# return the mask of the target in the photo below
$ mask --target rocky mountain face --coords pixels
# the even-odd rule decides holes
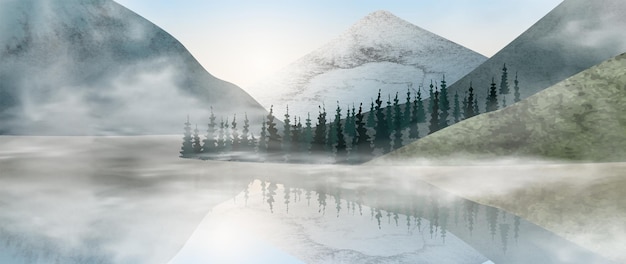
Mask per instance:
[[[288,105],[290,114],[305,117],[309,113],[316,117],[319,105],[325,104],[328,111],[332,112],[338,101],[342,109],[363,102],[367,107],[380,88],[385,98],[390,94],[394,97],[396,92],[400,93],[400,98],[404,98],[409,84],[414,89],[418,89],[420,85],[430,84],[430,80],[441,80],[444,74],[448,83],[452,83],[468,73],[487,59],[483,56],[448,40],[405,21],[386,11],[378,11],[367,15],[334,40],[289,65],[281,71],[264,81],[245,89],[267,109],[274,104],[274,111],[281,119]]]
[[[266,112],[252,97],[235,85],[218,79],[208,73],[176,39],[155,25],[111,0],[52,0],[48,1],[26,0],[5,0],[0,3],[0,134],[75,135],[158,134],[182,133],[182,126],[187,115],[191,115],[192,121],[207,122],[211,105],[218,116],[247,112],[249,116],[261,118]],[[205,130],[205,124],[199,128]]]
[[[461,96],[467,91],[471,83],[478,98],[480,111],[485,112],[485,102],[492,78],[494,76],[499,88],[503,64],[508,68],[508,82],[512,89],[512,82],[517,72],[520,83],[520,93],[522,99],[532,95],[569,77],[626,51],[626,5],[626,1],[618,0],[601,0],[597,1],[575,0],[566,0],[558,6],[516,39],[480,66],[449,87],[449,95],[458,92]],[[513,93],[506,96],[507,102],[513,102]]]

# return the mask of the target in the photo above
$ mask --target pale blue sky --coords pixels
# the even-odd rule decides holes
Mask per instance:
[[[361,18],[376,10],[387,10],[401,18],[489,57],[494,54],[559,4],[562,0],[367,0],[310,0],[305,1],[279,0],[117,0],[115,1],[138,13],[167,31],[183,43],[211,74],[244,87],[267,76],[321,46],[340,34]]]

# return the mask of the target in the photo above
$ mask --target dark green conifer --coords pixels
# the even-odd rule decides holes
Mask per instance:
[[[215,120],[216,119],[211,106],[211,114],[209,120],[207,132],[203,141],[203,147],[202,152],[206,154],[213,153],[217,152],[216,151],[216,141],[215,139],[217,130]]]
[[[319,114],[317,120],[318,120],[316,125],[313,139],[313,143],[311,147],[311,152],[315,153],[316,152],[322,152],[325,150],[326,140],[327,142],[326,136],[327,132],[326,131],[327,126],[326,122],[326,110],[320,106],[318,106],[319,110]]]
[[[407,129],[410,125],[412,120],[412,109],[411,94],[410,90],[412,86],[410,84],[407,89],[407,95],[403,113],[403,122],[402,127]]]
[[[421,95],[421,90],[424,88],[420,86],[417,92],[417,95],[414,100],[414,106],[417,105],[417,112],[416,114],[418,123],[422,123],[426,122],[426,112],[424,108],[424,106]]]
[[[474,98],[474,102],[473,106],[474,108],[473,110],[475,115],[479,115],[480,113],[478,103],[477,97]]]
[[[266,124],[265,117],[263,117],[262,121],[262,125],[260,135],[258,142],[258,144],[257,151],[260,153],[266,153],[268,148],[267,142],[268,140],[268,134],[266,130]]]
[[[514,102],[516,103],[520,101],[521,101],[519,89],[519,84],[517,71],[516,74],[514,84],[514,91],[515,89],[514,97],[515,95]]]
[[[356,133],[357,135],[353,144],[355,146],[359,145],[364,147],[364,144],[369,144],[368,141],[366,122],[364,119],[365,117],[363,113],[363,109],[362,108],[363,104],[361,102],[358,113],[355,117],[356,117]],[[369,114],[373,117],[372,113]]]
[[[300,121],[295,116],[294,118],[294,122],[291,128],[291,149],[295,152],[299,152],[300,150],[300,146],[302,139],[302,125]]]
[[[394,99],[394,132],[393,149],[399,149],[403,145],[402,141],[404,118],[402,115],[401,107],[400,106],[398,97],[398,93],[396,93],[396,95]]]
[[[223,117],[220,122],[219,130],[218,134],[217,143],[217,149],[219,152],[223,152],[225,147],[225,139],[224,122]]]
[[[183,141],[180,153],[180,157],[183,158],[189,158],[193,156],[194,152],[191,130],[191,124],[189,121],[189,116],[187,116],[187,122],[183,124],[185,125],[184,130],[184,134]]]
[[[470,118],[476,115],[477,115],[477,111],[475,110],[477,107],[474,95],[474,90],[472,86],[472,82],[470,82],[469,93],[467,102],[467,107],[465,113],[466,113],[465,118],[466,119]]]
[[[500,89],[499,94],[505,95],[509,94],[509,90],[508,75],[507,71],[506,64],[503,65],[501,78]]]
[[[336,163],[344,163],[347,159],[347,147],[345,138],[344,131],[341,120],[341,109],[338,102],[334,124],[335,131],[336,137]]]
[[[457,123],[460,121],[461,115],[460,104],[459,99],[458,92],[455,92],[454,101],[454,107],[453,112],[454,122]]]
[[[417,94],[414,99],[412,110],[412,111],[409,134],[409,139],[415,140],[419,138],[419,129],[418,125],[420,118],[421,118],[425,119],[423,105],[421,101],[421,92],[418,90]]]
[[[267,148],[268,152],[274,152],[272,153],[279,152],[281,149],[281,138],[276,127],[275,118],[273,115],[273,106],[271,106],[270,111],[267,117],[267,122],[266,120],[268,137],[267,143],[268,147]]]
[[[287,106],[284,122],[283,134],[282,143],[282,148],[283,152],[288,156],[291,151],[291,128],[289,110],[288,106]]]
[[[385,112],[385,117],[387,121],[388,134],[386,140],[385,140],[383,149],[385,153],[391,151],[391,143],[392,145],[391,138],[392,132],[394,125],[393,109],[392,106],[390,94],[388,94],[387,107],[386,105]]]
[[[440,129],[439,124],[440,126],[439,117],[439,92],[435,90],[434,94],[433,103],[433,110],[431,114],[429,129],[430,130],[429,134],[431,134],[439,130]]]
[[[493,77],[492,80],[491,86],[489,90],[489,94],[486,101],[486,112],[489,112],[494,111],[498,109],[498,103],[496,83]]]
[[[383,152],[387,152],[389,143],[389,129],[388,122],[385,115],[383,111],[381,96],[381,90],[379,90],[375,108],[376,113],[375,140],[375,146],[378,148],[382,148]]]
[[[429,92],[429,102],[427,112],[427,114],[432,114],[433,110],[434,102],[434,86],[432,80],[431,81]]]
[[[445,79],[445,75],[443,75],[443,78],[440,85],[441,88],[439,97],[440,105],[439,129],[442,129],[448,126],[448,118],[450,113],[450,109],[451,109],[449,100],[448,96],[447,85]]]
[[[232,141],[230,128],[228,118],[227,118],[224,124],[224,152],[226,153],[230,153],[232,150],[232,145],[233,141]]]
[[[232,144],[232,151],[239,151],[240,149],[240,136],[237,129],[236,114],[233,116],[233,120],[231,124],[231,128]]]
[[[249,130],[249,121],[246,113],[245,112],[244,117],[244,123],[242,133],[240,139],[240,144],[242,149],[248,150],[252,150],[254,147],[254,143],[251,143],[251,141],[249,138],[250,131]]]
[[[195,155],[200,154],[202,151],[202,147],[198,129],[196,123],[196,126],[194,130],[193,139],[193,151]]]
[[[301,148],[301,152],[304,153],[309,153],[311,149],[311,145],[313,141],[313,130],[310,115],[308,112],[307,117],[305,124],[306,126],[303,130],[303,134]]]

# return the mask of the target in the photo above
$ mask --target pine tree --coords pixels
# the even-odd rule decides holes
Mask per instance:
[[[302,140],[302,125],[300,121],[295,116],[294,118],[294,123],[291,128],[291,149],[295,152],[299,152],[300,150],[300,144]]]
[[[465,119],[469,116],[468,109],[468,100],[467,93],[466,91],[462,102],[462,106],[463,114],[462,112],[463,118],[464,119]]]
[[[467,107],[465,113],[466,113],[465,118],[466,119],[470,118],[478,114],[476,110],[474,109],[478,107],[474,104],[477,104],[474,97],[474,90],[472,86],[472,82],[470,82],[469,93],[467,102]]]
[[[418,90],[417,94],[414,100],[411,118],[411,123],[409,133],[409,138],[413,140],[415,140],[419,138],[419,129],[418,125],[420,118],[421,118],[425,119],[423,105],[421,101],[421,92]]]
[[[491,85],[487,99],[486,106],[486,112],[489,112],[497,110],[498,108],[497,90],[496,85],[494,78],[492,78],[492,82]]]
[[[236,113],[233,117],[233,120],[231,124],[232,145],[232,151],[239,151],[240,149],[240,139],[241,141],[237,128],[236,117]]]
[[[426,112],[424,108],[424,106],[421,95],[421,90],[424,88],[420,86],[420,87],[417,92],[417,96],[414,101],[414,105],[417,105],[417,115],[416,113],[418,123],[422,123],[426,122]]]
[[[475,115],[479,115],[480,113],[479,109],[478,102],[477,98],[475,96],[474,101],[473,107],[474,107],[473,111]]]
[[[439,124],[440,126],[439,117],[439,92],[435,90],[433,101],[433,112],[432,110],[429,128],[430,132],[429,134],[431,134],[439,130],[440,129]]]
[[[434,86],[432,80],[431,81],[429,92],[429,102],[427,111],[428,114],[432,114],[433,110],[434,102],[434,89],[433,91]]]
[[[376,133],[375,138],[375,146],[378,148],[382,148],[384,153],[388,151],[389,145],[389,129],[388,122],[384,113],[383,112],[381,96],[381,90],[379,90],[378,96],[376,101],[376,105],[375,109],[376,113],[376,125],[375,129]]]
[[[230,153],[232,150],[232,145],[233,141],[232,141],[230,128],[228,118],[227,118],[224,124],[224,152],[226,153]]]
[[[354,144],[353,143],[357,141],[357,136],[358,138],[357,131],[357,123],[356,112],[354,104],[353,103],[352,110],[350,116],[350,120],[349,124],[350,126],[348,130],[347,129],[350,140],[350,147],[353,147]]]
[[[355,126],[355,122],[353,119],[353,117],[351,109],[347,105],[347,112],[344,124],[344,131],[347,149],[351,149],[353,145],[352,143],[355,138],[356,130]]]
[[[411,90],[411,85],[409,85],[407,89],[407,95],[403,113],[403,122],[402,127],[407,129],[410,125],[412,120],[412,108],[411,95],[410,88]]]
[[[390,94],[388,94],[387,107],[386,105],[385,112],[385,117],[387,121],[388,135],[384,143],[384,147],[383,149],[385,153],[391,151],[391,143],[392,145],[391,138],[392,132],[394,125],[393,111],[392,106]]]
[[[203,142],[203,148],[202,152],[206,154],[213,153],[217,152],[216,151],[216,145],[215,134],[217,130],[215,120],[216,119],[211,106],[211,114],[209,119],[210,121],[208,125],[207,133]]]
[[[313,143],[311,147],[311,153],[322,152],[325,150],[326,141],[326,134],[327,134],[326,130],[327,126],[326,122],[326,110],[320,106],[318,106],[319,110],[318,121],[316,125],[313,139]]]
[[[191,124],[189,121],[189,116],[187,116],[187,122],[183,124],[185,125],[184,130],[184,134],[183,141],[180,153],[180,157],[183,158],[189,158],[193,156],[194,150],[192,140],[191,128]]]
[[[441,87],[439,99],[440,103],[439,129],[442,129],[448,126],[448,120],[450,108],[450,104],[448,96],[447,87],[447,85],[445,80],[445,76],[444,74],[440,87]]]
[[[335,131],[334,132],[336,135],[336,163],[344,163],[347,159],[347,147],[345,138],[344,131],[341,121],[341,109],[338,102],[334,124]]]
[[[402,141],[402,134],[403,128],[404,118],[402,114],[401,108],[399,104],[398,94],[397,92],[394,101],[394,132],[393,149],[398,149],[403,146]]]
[[[267,145],[268,139],[268,134],[266,130],[266,124],[265,117],[263,117],[262,121],[262,125],[259,139],[258,146],[257,148],[259,153],[266,153],[268,149],[268,143]]]
[[[336,153],[336,149],[337,137],[335,122],[333,121],[334,122],[329,122],[327,130],[326,129],[327,133],[326,138],[327,138],[326,143],[326,150],[327,150],[330,157],[334,158]]]
[[[267,117],[267,122],[266,120],[268,137],[267,143],[268,147],[267,150],[272,153],[279,152],[281,149],[281,138],[276,127],[276,123],[274,122],[275,118],[273,115],[273,106],[271,106],[270,111]]]
[[[196,123],[196,126],[194,130],[193,139],[193,151],[195,155],[202,153],[202,147],[198,129]]]
[[[313,141],[313,132],[311,120],[310,115],[308,112],[307,117],[305,124],[306,126],[303,131],[303,140],[301,146],[301,152],[304,153],[309,153],[311,149],[311,144]]]
[[[291,149],[291,132],[290,134],[291,128],[289,110],[288,106],[287,106],[284,122],[283,134],[282,143],[282,149],[286,156],[290,155]]]
[[[250,134],[249,127],[249,121],[246,113],[245,112],[244,117],[244,123],[240,141],[241,147],[242,148],[246,150],[251,150],[254,148],[254,144],[249,138],[249,132]]]
[[[355,140],[353,143],[354,146],[363,146],[364,149],[364,144],[368,144],[368,138],[367,131],[366,122],[364,119],[365,117],[363,113],[363,109],[362,108],[363,104],[361,102],[359,109],[358,114],[356,114],[356,121],[355,119],[356,125],[356,131],[357,137],[356,135]],[[371,113],[369,114],[373,116]]]
[[[217,149],[219,152],[223,152],[224,151],[225,143],[225,136],[224,125],[224,121],[225,120],[221,119],[219,129],[217,141]]]
[[[367,120],[366,125],[367,131],[366,133],[368,137],[368,149],[371,150],[375,147],[376,134],[377,134],[376,130],[377,126],[376,117],[376,113],[374,105],[373,98],[370,105],[370,111],[369,111]],[[365,151],[364,147],[361,152]],[[365,145],[365,142],[361,143]],[[371,151],[369,152],[372,153]]]
[[[461,114],[460,109],[458,92],[455,92],[454,101],[454,107],[453,112],[454,122],[457,123],[460,121]]]
[[[518,75],[516,71],[516,74],[514,84],[514,88],[515,92],[514,97],[515,95],[514,102],[516,103],[522,100],[520,98],[519,86]]]
[[[504,64],[502,71],[501,79],[500,88],[499,94],[505,95],[509,94],[510,90],[509,92],[508,74],[507,71],[506,64]]]

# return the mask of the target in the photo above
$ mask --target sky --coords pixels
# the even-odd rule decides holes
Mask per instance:
[[[559,4],[562,0],[364,0],[304,0],[300,1],[284,0],[228,0],[114,0],[161,27],[180,41],[212,75],[245,88],[268,77],[290,63],[320,47],[339,35],[360,19],[377,10],[386,10],[407,21],[489,57],[504,47]]]

